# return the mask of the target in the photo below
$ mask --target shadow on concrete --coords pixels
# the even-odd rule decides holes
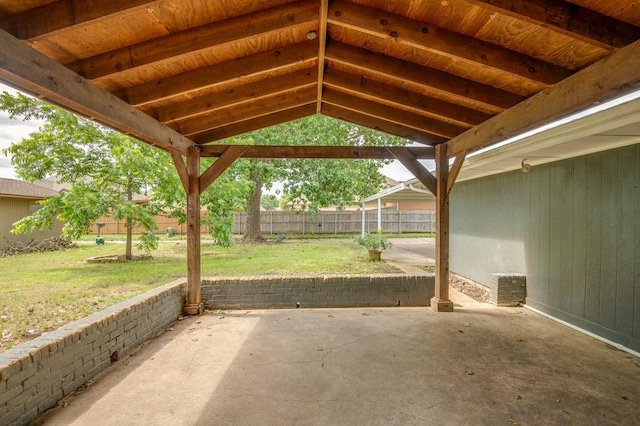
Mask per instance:
[[[119,363],[92,386],[68,401],[67,405],[49,414],[45,424],[179,424],[183,425],[230,424],[518,424],[631,424],[640,418],[640,360],[523,308],[501,308],[462,300],[456,313],[437,313],[426,308],[372,308],[212,312],[180,322],[124,362]]]

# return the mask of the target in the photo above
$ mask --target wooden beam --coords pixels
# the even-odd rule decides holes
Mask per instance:
[[[453,312],[453,304],[449,297],[449,198],[447,191],[449,168],[446,145],[437,145],[436,150],[436,240],[435,291],[435,295],[431,300],[431,306],[433,310],[440,312]]]
[[[241,157],[243,153],[247,150],[248,146],[234,145],[229,145],[219,157],[200,177],[199,188],[200,194],[204,192],[220,175],[232,165],[234,161]]]
[[[496,116],[458,136],[447,143],[449,155],[456,155],[465,150],[472,151],[554,121],[560,118],[593,106],[611,98],[640,89],[640,40],[605,58],[552,87],[548,88],[518,105]]]
[[[174,62],[178,56],[185,60],[191,55],[226,47],[233,48],[233,44],[243,39],[254,39],[275,34],[286,26],[292,29],[299,27],[315,28],[317,20],[317,8],[315,0],[306,0],[298,2],[289,3],[276,7],[184,30],[107,52],[92,57],[81,59],[66,66],[91,80],[98,80],[103,77],[125,72],[132,69],[149,65],[161,66],[166,61]]]
[[[216,87],[227,83],[239,81],[248,76],[265,75],[277,69],[285,69],[304,62],[312,62],[314,65],[317,58],[317,40],[313,40],[248,56],[199,69],[120,90],[113,94],[128,101],[131,105],[140,106],[192,92]]]
[[[325,55],[327,40],[327,21],[328,7],[329,0],[320,0],[319,25],[319,31],[317,35],[319,39],[318,60],[318,75],[317,94],[316,113],[320,113],[322,102],[322,96],[325,67]]]
[[[241,157],[246,158],[269,159],[287,159],[291,158],[308,159],[395,159],[396,157],[385,147],[341,146],[274,146],[252,145],[205,145],[201,147],[201,157],[220,157],[225,153],[230,146],[239,147],[243,147]],[[406,147],[405,149],[416,159],[434,159],[434,148],[430,147]]]
[[[315,113],[315,101],[314,103],[270,114],[249,120],[239,122],[200,133],[195,135],[191,137],[196,143],[203,144],[212,142],[264,128],[312,115]]]
[[[309,68],[263,80],[242,85],[222,91],[210,92],[160,107],[143,109],[151,116],[166,124],[187,118],[192,118],[197,116],[209,114],[214,111],[226,107],[235,106],[243,103],[257,101],[267,96],[276,95],[317,85],[317,69]]]
[[[561,0],[464,0],[466,2],[497,13],[534,24],[563,35],[609,50],[623,47],[640,39],[640,28],[573,3]]]
[[[447,138],[411,128],[386,120],[374,117],[334,105],[323,103],[322,114],[361,126],[380,131],[410,140],[428,145],[432,145],[446,142]]]
[[[491,117],[491,115],[463,106],[397,87],[381,83],[368,78],[343,72],[333,69],[329,69],[325,72],[324,81],[324,86],[347,92],[366,99],[372,99],[400,109],[405,109],[436,118],[440,118],[469,126],[477,125]]]
[[[326,88],[323,97],[324,102],[380,119],[382,119],[407,127],[437,135],[448,139],[456,136],[467,130],[468,128],[426,117],[407,111],[401,110],[369,100],[362,99],[330,88]]]
[[[92,25],[107,19],[113,19],[118,16],[133,12],[138,8],[145,8],[149,4],[155,4],[157,0],[59,0],[15,14],[4,16],[0,21],[0,28],[10,33],[19,39],[31,42],[37,41],[43,38],[52,36],[61,30],[67,30],[72,27],[77,28]]]
[[[173,162],[176,169],[185,192],[188,192],[189,188],[189,177],[187,169],[182,156],[180,153],[174,150],[170,150],[169,152],[171,156]]]
[[[274,95],[266,97],[253,101],[216,110],[209,114],[199,116],[192,119],[182,120],[169,125],[186,136],[196,135],[205,131],[246,120],[308,104],[316,100],[316,87],[307,87],[293,92]]]
[[[396,44],[411,47],[418,50],[444,56],[460,64],[491,69],[537,84],[540,89],[558,82],[571,75],[571,71],[553,64],[468,36],[450,31],[431,25],[380,10],[339,0],[335,0],[331,5],[329,12],[329,23],[355,30],[376,37],[391,40]]]
[[[490,113],[498,113],[515,105],[525,99],[524,97],[490,86],[479,83],[437,70],[432,69],[377,53],[373,53],[360,48],[333,41],[327,46],[326,57],[328,61],[349,66],[359,70],[364,75],[377,74],[386,79],[390,78],[396,81],[399,85],[410,84],[414,85],[418,84],[426,90],[433,96],[450,100],[458,104],[477,109],[476,106],[484,106],[483,111]]]
[[[15,87],[82,115],[165,150],[175,149],[185,155],[193,142],[101,89],[54,61],[26,45],[4,31],[0,31],[0,79]]]
[[[387,150],[399,161],[432,193],[437,196],[436,178],[422,165],[409,149],[397,147],[387,147]]]
[[[447,182],[446,191],[448,197],[454,185],[458,175],[462,167],[466,157],[467,151],[462,151],[456,155],[454,162],[449,173]]]
[[[187,158],[187,169],[189,177],[189,183],[187,193],[187,302],[183,308],[184,313],[191,315],[199,314],[204,311],[201,299],[201,231],[200,192],[199,188],[200,176],[200,160],[199,147],[194,146],[190,148]]]

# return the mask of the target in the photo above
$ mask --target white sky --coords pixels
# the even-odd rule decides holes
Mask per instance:
[[[8,147],[13,143],[18,141],[27,136],[38,129],[42,122],[37,120],[31,121],[24,121],[20,119],[10,119],[8,113],[0,110],[0,151]],[[9,157],[0,152],[0,177],[5,178],[16,178],[11,162]],[[7,92],[14,95],[18,92],[10,87],[0,83],[0,92]]]

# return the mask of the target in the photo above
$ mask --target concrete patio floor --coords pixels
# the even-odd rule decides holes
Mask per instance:
[[[369,424],[444,424],[539,425],[638,424],[640,420],[640,359],[522,308],[499,308],[476,302],[453,290],[456,313],[437,313],[427,308],[372,308],[212,312],[180,321],[136,352],[117,362],[107,373],[39,419],[36,424],[59,425],[185,425],[236,424],[282,425],[297,424],[338,425]]]

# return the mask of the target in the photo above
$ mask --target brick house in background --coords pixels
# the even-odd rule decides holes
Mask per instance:
[[[29,234],[25,234],[17,235],[10,232],[13,228],[13,224],[19,220],[32,214],[40,208],[39,201],[49,196],[57,194],[56,191],[21,181],[12,179],[0,178],[0,250],[6,247],[9,243],[14,241],[26,243],[31,240],[43,239],[60,236],[62,232],[62,223],[56,220],[52,229],[44,231],[39,231]]]

